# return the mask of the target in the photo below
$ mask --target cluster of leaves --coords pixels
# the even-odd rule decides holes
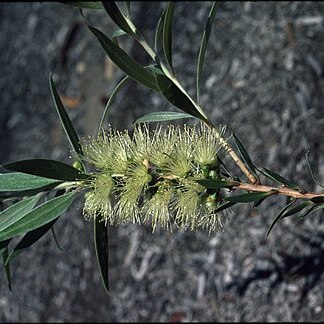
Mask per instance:
[[[0,251],[6,276],[10,287],[10,263],[15,257],[42,237],[50,230],[54,233],[53,226],[60,217],[72,204],[78,192],[93,185],[96,178],[86,168],[86,158],[78,137],[61,101],[51,75],[49,81],[52,95],[59,118],[75,155],[75,161],[72,166],[57,161],[41,159],[25,160],[2,165],[0,176],[0,199],[6,204],[11,202],[10,206],[0,212]],[[132,79],[146,87],[161,94],[171,104],[181,110],[181,112],[165,112],[151,113],[138,119],[136,123],[167,121],[184,118],[196,118],[216,131],[213,124],[208,118],[199,104],[200,82],[206,50],[216,11],[216,3],[212,3],[206,22],[198,54],[196,77],[196,99],[192,98],[180,83],[175,74],[172,57],[172,24],[176,3],[172,2],[167,3],[157,23],[153,49],[146,41],[131,19],[130,2],[125,2],[124,14],[115,2],[70,2],[66,4],[79,8],[83,17],[83,9],[103,10],[118,28],[109,36],[93,26],[88,25],[89,30],[97,39],[108,56],[126,75],[116,86],[108,100],[98,128],[98,135],[102,130],[109,110],[115,97],[127,80]],[[206,192],[219,193],[220,189],[232,190],[239,185],[241,180],[229,172],[221,160],[217,155],[217,176],[195,179]],[[98,263],[104,286],[108,292],[108,236],[105,222],[100,222],[101,217],[94,217],[94,239]],[[260,170],[254,166],[246,150],[235,134],[233,138],[245,167],[257,179],[262,175],[279,184],[301,193],[302,189],[292,184],[272,171],[265,169]],[[265,199],[278,193],[276,189],[265,192],[251,192],[233,196],[221,197],[213,212],[224,210],[238,203],[254,202],[254,206],[260,205]],[[297,199],[292,200],[275,219],[269,232],[277,221],[307,209],[300,217],[304,217],[317,210],[324,207],[324,199],[320,197],[316,199],[310,199],[296,206],[292,206]],[[124,35],[131,37],[142,46],[152,60],[150,65],[144,66],[128,55],[118,44],[118,38]],[[225,140],[219,143],[228,153],[230,149]],[[94,214],[98,215],[98,208],[94,208]],[[16,240],[19,236],[23,236],[17,244]],[[160,50],[164,55],[158,55]]]

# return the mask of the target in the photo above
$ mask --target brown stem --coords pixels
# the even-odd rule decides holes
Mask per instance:
[[[251,173],[240,158],[230,146],[227,142],[227,141],[223,139],[221,135],[217,131],[218,137],[219,140],[221,145],[225,150],[231,157],[244,174],[248,177],[252,184],[256,184],[259,182],[257,178]],[[216,128],[208,119],[204,119],[206,120],[203,120],[208,126],[213,128],[217,130]]]
[[[258,192],[271,192],[274,194],[287,196],[299,199],[311,199],[320,197],[324,197],[324,193],[301,192],[297,190],[285,187],[278,187],[270,186],[259,184],[254,184],[235,181],[232,181],[231,189],[239,189],[247,191]],[[163,175],[161,174],[158,178],[163,179],[175,180],[181,178],[181,177],[174,175]]]
[[[237,155],[234,151],[221,136],[219,139],[221,143],[221,144],[229,155],[231,156],[234,161],[245,175],[246,175],[251,182],[253,184],[257,184],[258,182],[257,178],[249,171],[243,162]]]
[[[285,187],[278,188],[259,184],[253,184],[247,183],[235,182],[234,186],[232,187],[235,189],[240,189],[249,191],[260,192],[264,192],[277,191],[276,194],[284,195],[287,196],[300,199],[312,199],[318,197],[324,197],[324,193],[321,194],[317,193],[309,193],[311,192],[302,193],[296,190]]]

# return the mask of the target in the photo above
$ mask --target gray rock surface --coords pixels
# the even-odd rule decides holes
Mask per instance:
[[[111,294],[107,296],[102,287],[94,255],[92,225],[82,217],[82,200],[81,196],[54,228],[64,252],[57,248],[50,233],[16,259],[13,265],[13,292],[8,291],[1,271],[0,322],[50,322],[215,321],[322,321],[324,317],[324,239],[323,212],[318,212],[302,222],[289,217],[276,226],[268,239],[264,239],[272,219],[284,205],[285,199],[269,198],[255,211],[250,204],[233,209],[223,232],[211,233],[176,230],[172,233],[160,229],[152,235],[150,226],[126,225],[110,229],[110,276]],[[248,149],[256,165],[272,169],[312,191],[322,189],[311,181],[304,156],[309,149],[313,168],[320,181],[324,182],[324,107],[323,103],[324,85],[324,4],[319,2],[220,2],[207,51],[202,82],[202,105],[215,124],[222,123],[235,132]],[[66,97],[69,115],[81,137],[95,134],[105,101],[122,75],[105,56],[98,43],[83,24],[78,10],[58,3],[17,3],[0,3],[0,159],[0,163],[31,158],[46,158],[71,163],[69,146],[55,112],[48,85],[48,73],[52,71],[59,92]],[[178,2],[176,6],[174,32],[174,66],[180,79],[192,95],[194,91],[197,49],[210,6],[208,2]],[[160,96],[130,82],[119,95],[109,116],[109,122],[121,129],[130,128],[135,119],[149,112],[161,110],[174,110]],[[132,11],[138,27],[152,44],[154,28],[163,3],[132,2]],[[109,34],[114,27],[103,12],[85,11],[86,19]],[[142,63],[149,62],[144,51],[123,37],[122,46]]]

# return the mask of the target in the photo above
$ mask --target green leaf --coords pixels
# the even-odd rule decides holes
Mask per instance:
[[[222,173],[224,173],[226,177],[228,177],[232,179],[234,179],[234,177],[229,171],[224,163],[220,158],[221,157],[218,157],[218,161],[219,161],[221,168],[225,171]],[[235,179],[236,181],[240,181],[239,179]],[[220,134],[223,135],[223,133]]]
[[[144,69],[148,70],[154,74],[155,76],[159,74],[161,75],[165,75],[163,71],[159,66],[160,65],[154,64],[152,64],[144,67],[146,68]]]
[[[57,184],[61,183],[52,179],[27,174],[18,172],[13,172],[9,173],[0,174],[0,191],[23,191],[31,189],[41,188],[45,187],[54,183]]]
[[[317,204],[324,203],[324,197],[323,196],[321,197],[315,197],[310,199],[311,201]]]
[[[313,212],[318,211],[316,210],[323,209],[324,208],[324,204],[321,204],[313,207],[315,208],[311,211]]]
[[[108,231],[107,227],[103,221],[99,221],[97,216],[94,222],[94,237],[96,256],[103,284],[106,291],[109,295],[109,288],[108,267],[108,258],[109,254],[108,243]]]
[[[126,82],[126,81],[130,79],[128,76],[125,76],[117,85],[111,94],[107,102],[104,110],[101,117],[100,124],[99,122],[98,134],[100,133],[103,127],[103,124],[109,110],[109,109],[112,105],[118,92],[119,92]],[[153,65],[150,65],[145,67],[145,69],[147,69],[153,72],[154,74],[163,73],[159,68]]]
[[[231,202],[240,203],[244,203],[253,202],[263,198],[266,197],[273,195],[274,194],[278,192],[274,190],[275,191],[261,192],[256,192],[243,194],[229,197],[227,197],[224,199]]]
[[[300,220],[304,218],[310,214],[320,209],[323,209],[324,208],[324,204],[319,204],[321,205],[315,205],[311,207],[301,215],[300,216],[299,218]]]
[[[40,194],[32,197],[20,201],[10,206],[4,210],[0,213],[0,232],[4,230],[16,222],[23,217],[32,210],[40,198]]]
[[[233,133],[234,140],[237,148],[242,158],[246,165],[254,176],[259,180],[259,178],[256,172],[255,168],[249,155],[247,151],[241,142],[235,134]]]
[[[162,111],[160,112],[156,112],[145,115],[137,119],[134,123],[135,124],[139,123],[152,122],[158,122],[174,120],[186,118],[190,118],[194,117],[190,115],[185,113],[170,112],[166,111]]]
[[[212,5],[206,24],[203,34],[202,40],[200,45],[198,59],[197,67],[196,84],[196,88],[197,102],[199,102],[200,96],[200,81],[204,62],[205,54],[210,34],[213,24],[215,16],[216,10],[216,3],[215,1]]]
[[[284,218],[290,216],[299,212],[304,209],[304,208],[308,206],[313,205],[313,203],[309,201],[306,201],[294,207],[290,208],[283,213],[281,217],[282,218]]]
[[[310,164],[309,157],[310,151],[308,150],[305,155],[305,157],[309,171],[314,182],[321,187],[324,188],[324,185],[323,185],[317,181],[317,179],[315,177],[314,173]]]
[[[107,13],[117,26],[126,32],[126,33],[135,38],[135,40],[141,44],[145,50],[154,60],[159,61],[159,59],[156,55],[152,50],[145,40],[142,34],[138,31],[129,17],[124,16],[122,12],[119,9],[115,2],[103,2],[103,5]]]
[[[118,46],[119,45],[118,41],[118,37],[125,35],[127,35],[127,33],[126,33],[122,30],[120,29],[118,29],[114,31],[110,36],[111,40]]]
[[[55,223],[58,220],[59,216],[58,217],[46,224],[27,233],[26,233],[16,246],[14,248],[11,252],[7,259],[5,263],[5,266],[9,266],[10,262],[16,257],[23,252],[23,251],[31,246],[47,233],[52,227]]]
[[[126,12],[126,16],[129,17],[130,17],[131,13],[130,15],[130,8],[131,4],[130,1],[125,1],[124,3]]]
[[[127,76],[123,78],[114,89],[109,98],[107,102],[101,118],[101,120],[99,124],[98,133],[98,135],[103,127],[103,124],[110,107],[111,107],[117,94],[119,91],[124,85],[129,78],[128,76]]]
[[[79,12],[81,16],[84,20],[86,19],[84,13],[83,14],[83,9],[81,8],[79,8]]]
[[[221,188],[232,187],[237,184],[238,184],[237,182],[221,180],[213,179],[202,179],[198,180],[194,180],[203,186],[210,189],[217,189]]]
[[[134,37],[138,36],[137,35],[132,29],[129,24],[126,18],[119,9],[115,2],[111,1],[104,1],[106,2],[102,2],[104,8],[107,13],[113,21],[117,26],[128,34]]]
[[[15,162],[2,165],[2,167],[8,170],[24,173],[47,178],[47,179],[52,179],[65,181],[69,181],[84,180],[89,178],[89,175],[85,174],[79,170],[71,166],[61,162],[52,160],[44,159],[31,159],[29,160],[23,160]],[[0,186],[0,192],[1,190],[1,184]]]
[[[235,202],[226,202],[224,203],[215,209],[213,212],[216,213],[220,212],[236,204]]]
[[[51,227],[51,231],[54,239],[54,241],[58,249],[63,252],[63,249],[60,245],[55,232],[54,227]]]
[[[162,36],[163,28],[164,24],[164,20],[166,9],[166,7],[165,7],[160,16],[158,21],[155,33],[154,44],[154,51],[157,52],[158,50],[159,42]]]
[[[151,72],[146,70],[145,68],[132,58],[103,33],[97,29],[91,26],[87,26],[93,34],[94,34],[109,57],[114,63],[118,67],[123,71],[131,78],[149,88],[156,91],[160,91],[156,83],[155,76]]]
[[[190,99],[172,80],[165,76],[157,73],[156,77],[157,83],[160,90],[166,99],[173,105],[194,117],[204,121],[208,122],[207,118],[199,111],[195,105]]]
[[[173,66],[172,61],[172,24],[175,5],[175,3],[173,2],[168,2],[165,13],[163,21],[163,32],[162,36],[163,40],[163,49],[165,58],[173,74],[174,74]]]
[[[1,241],[0,244],[0,254],[6,249],[9,244],[11,240],[12,239],[7,239],[9,240]]]
[[[73,201],[75,194],[74,192],[71,192],[55,198],[44,203],[23,216],[15,222],[10,225],[0,232],[0,241],[8,239],[25,233],[33,230],[46,224],[50,222],[66,211]]]
[[[285,212],[296,200],[297,199],[293,199],[290,203],[288,203],[274,219],[269,228],[267,232],[266,237],[268,237],[271,231],[275,225],[282,217],[282,216]]]
[[[261,205],[262,202],[265,201],[268,196],[264,197],[260,199],[255,201],[253,205],[253,208],[257,208],[260,204]]]
[[[54,181],[52,184],[44,186],[34,189],[24,190],[18,191],[14,191],[0,192],[0,199],[20,198],[33,196],[41,192],[44,192],[49,191],[53,189],[61,183],[62,182]]]
[[[62,103],[51,75],[50,73],[49,78],[50,88],[54,103],[60,120],[67,137],[70,143],[72,148],[74,149],[77,154],[82,156],[83,154],[82,148],[79,142],[79,139],[76,133],[69,117]],[[81,160],[80,159],[80,163],[84,166]]]
[[[2,260],[5,272],[5,275],[8,287],[11,292],[11,281],[10,264],[6,265],[6,263],[8,259],[9,251],[8,253],[8,248],[5,248],[1,253]]]
[[[270,170],[265,168],[261,168],[263,169],[259,171],[268,178],[280,184],[282,184],[288,188],[294,189],[300,191],[304,191],[304,190],[295,184],[287,180],[283,177],[279,175],[273,171]]]
[[[72,2],[67,2],[59,1],[62,2],[64,4],[72,6],[79,8],[88,9],[103,9],[102,5],[101,3],[96,1],[90,2],[76,2],[70,1]]]
[[[38,194],[38,196],[32,197],[21,201],[9,207],[0,213],[0,228],[2,229],[8,226],[26,214],[33,209],[37,202],[40,197]],[[10,266],[8,261],[9,257],[8,246],[11,240],[11,238],[0,242],[0,254],[2,255],[2,259],[9,290],[11,290],[11,285]]]

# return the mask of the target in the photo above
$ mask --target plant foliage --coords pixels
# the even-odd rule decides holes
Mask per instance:
[[[158,225],[165,228],[182,227],[194,230],[201,228],[216,230],[223,226],[225,211],[236,204],[253,202],[256,209],[265,199],[284,194],[291,199],[273,221],[266,235],[268,236],[275,225],[284,218],[296,215],[303,218],[324,207],[324,194],[311,193],[273,171],[266,168],[257,168],[237,135],[233,134],[236,152],[228,141],[223,138],[225,127],[215,127],[200,105],[200,84],[207,47],[216,15],[216,2],[211,3],[198,51],[196,75],[196,98],[191,97],[177,77],[173,61],[173,25],[177,12],[177,2],[168,2],[157,20],[153,47],[149,44],[132,20],[131,3],[125,1],[123,12],[120,8],[121,3],[110,2],[61,2],[79,8],[89,30],[110,60],[125,74],[109,97],[98,127],[98,136],[82,143],[66,111],[51,75],[49,77],[49,85],[57,115],[76,158],[72,166],[58,161],[42,159],[24,160],[3,164],[0,175],[0,200],[8,206],[0,212],[0,250],[6,278],[10,289],[12,285],[10,267],[11,261],[45,235],[71,206],[78,192],[82,193],[85,199],[84,212],[88,218],[93,218],[95,251],[103,284],[108,293],[109,279],[108,262],[109,248],[108,225],[132,222],[152,222],[153,232]],[[105,131],[107,116],[119,91],[129,79],[159,94],[178,111],[152,112],[135,120],[134,136],[112,129]],[[110,36],[87,22],[82,10],[99,10],[118,27]],[[133,58],[120,46],[118,40],[122,36],[131,38],[141,46],[151,60],[150,65],[144,65]],[[147,123],[168,121],[195,117],[201,124],[200,128],[181,127],[155,128],[151,133]],[[241,170],[250,179],[257,179],[251,183],[245,183],[231,173],[218,155],[221,151],[230,155]],[[313,179],[317,183],[307,155],[306,160]],[[13,239],[21,236],[20,241],[13,246]],[[91,173],[86,170],[88,164],[95,170]],[[271,184],[261,184],[261,176]]]

